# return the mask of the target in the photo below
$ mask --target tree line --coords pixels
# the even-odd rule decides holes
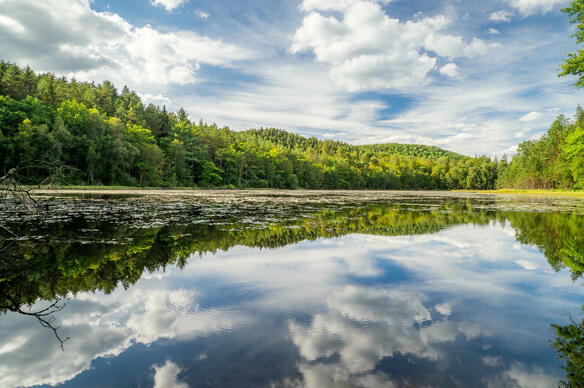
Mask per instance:
[[[539,139],[522,142],[518,147],[517,153],[499,179],[498,186],[509,188],[542,189],[584,189],[584,110],[578,106],[574,120],[571,120],[562,115],[558,116],[547,132]]]
[[[26,169],[25,183],[38,184],[50,178],[58,184],[246,188],[370,189],[495,189],[497,179],[507,163],[494,161],[487,157],[469,157],[429,146],[400,144],[352,145],[343,142],[308,138],[277,129],[255,129],[239,132],[212,124],[192,121],[182,107],[176,112],[168,112],[165,106],[145,105],[137,94],[125,87],[120,91],[109,81],[98,84],[57,77],[51,73],[37,74],[29,67],[23,68],[11,63],[0,62],[0,170],[5,173],[18,166]]]

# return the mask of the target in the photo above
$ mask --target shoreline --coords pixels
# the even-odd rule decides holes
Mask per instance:
[[[75,194],[98,195],[145,195],[168,196],[200,196],[205,197],[214,195],[223,196],[238,196],[245,195],[266,196],[270,195],[296,197],[330,195],[337,197],[342,197],[356,195],[366,197],[392,197],[396,195],[418,195],[439,196],[446,195],[450,196],[465,195],[481,195],[498,196],[502,195],[519,196],[545,196],[584,197],[584,191],[509,189],[487,190],[337,190],[315,189],[275,189],[271,188],[261,189],[220,189],[186,188],[179,187],[173,188],[139,187],[109,186],[71,186],[69,187],[37,188],[27,187],[33,195]]]
[[[565,196],[580,197],[584,197],[584,190],[557,190],[549,189],[551,190],[537,189],[496,189],[494,190],[452,190],[452,192],[477,193],[481,194],[510,195],[519,195],[542,196]]]

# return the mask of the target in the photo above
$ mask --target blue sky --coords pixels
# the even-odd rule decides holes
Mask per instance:
[[[255,0],[243,1],[227,0],[45,0],[0,0],[0,51],[2,59],[82,80],[111,80],[121,88],[126,83],[148,102],[167,105],[171,110],[183,106],[193,118],[240,130],[255,127],[277,127],[308,135],[356,143],[391,142],[431,144],[466,154],[511,155],[519,142],[539,137],[559,113],[572,115],[582,93],[572,86],[574,79],[556,77],[564,55],[578,49],[570,36],[573,30],[560,10],[566,0]]]

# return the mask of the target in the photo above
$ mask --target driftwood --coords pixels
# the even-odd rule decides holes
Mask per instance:
[[[35,311],[23,307],[31,303],[21,301],[18,292],[14,294],[0,288],[0,294],[6,300],[10,302],[8,306],[0,306],[1,309],[36,318],[42,326],[51,330],[58,341],[61,349],[64,351],[64,344],[69,338],[62,338],[59,333],[61,325],[55,324],[56,320],[53,314],[63,309],[67,303],[62,298],[56,297],[48,307]],[[0,199],[5,205],[9,201],[18,207],[23,207],[32,212],[43,211],[46,213],[48,209],[41,209],[40,203],[32,194],[32,189],[19,184],[22,178],[18,173],[25,168],[22,164],[9,170],[6,174],[0,177]],[[0,248],[0,259],[3,263],[3,273],[0,274],[7,277],[16,272],[26,271],[27,269],[15,264],[14,257],[6,253],[9,247],[15,243],[15,239],[19,238],[18,234],[7,226],[5,220],[0,219],[0,229],[12,237],[5,240]],[[32,165],[34,161],[26,163]]]

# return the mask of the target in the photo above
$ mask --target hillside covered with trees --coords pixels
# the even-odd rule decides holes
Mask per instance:
[[[307,138],[277,129],[257,129],[239,132],[191,120],[182,108],[175,113],[151,104],[145,105],[137,94],[125,87],[120,92],[108,81],[98,84],[58,78],[53,74],[36,74],[30,67],[23,68],[7,62],[0,62],[0,169],[4,174],[18,166],[25,183],[36,184],[50,181],[57,184],[259,188],[366,189],[493,189],[506,163],[497,163],[486,157],[469,157],[429,146],[396,144],[356,145],[335,141]]]

